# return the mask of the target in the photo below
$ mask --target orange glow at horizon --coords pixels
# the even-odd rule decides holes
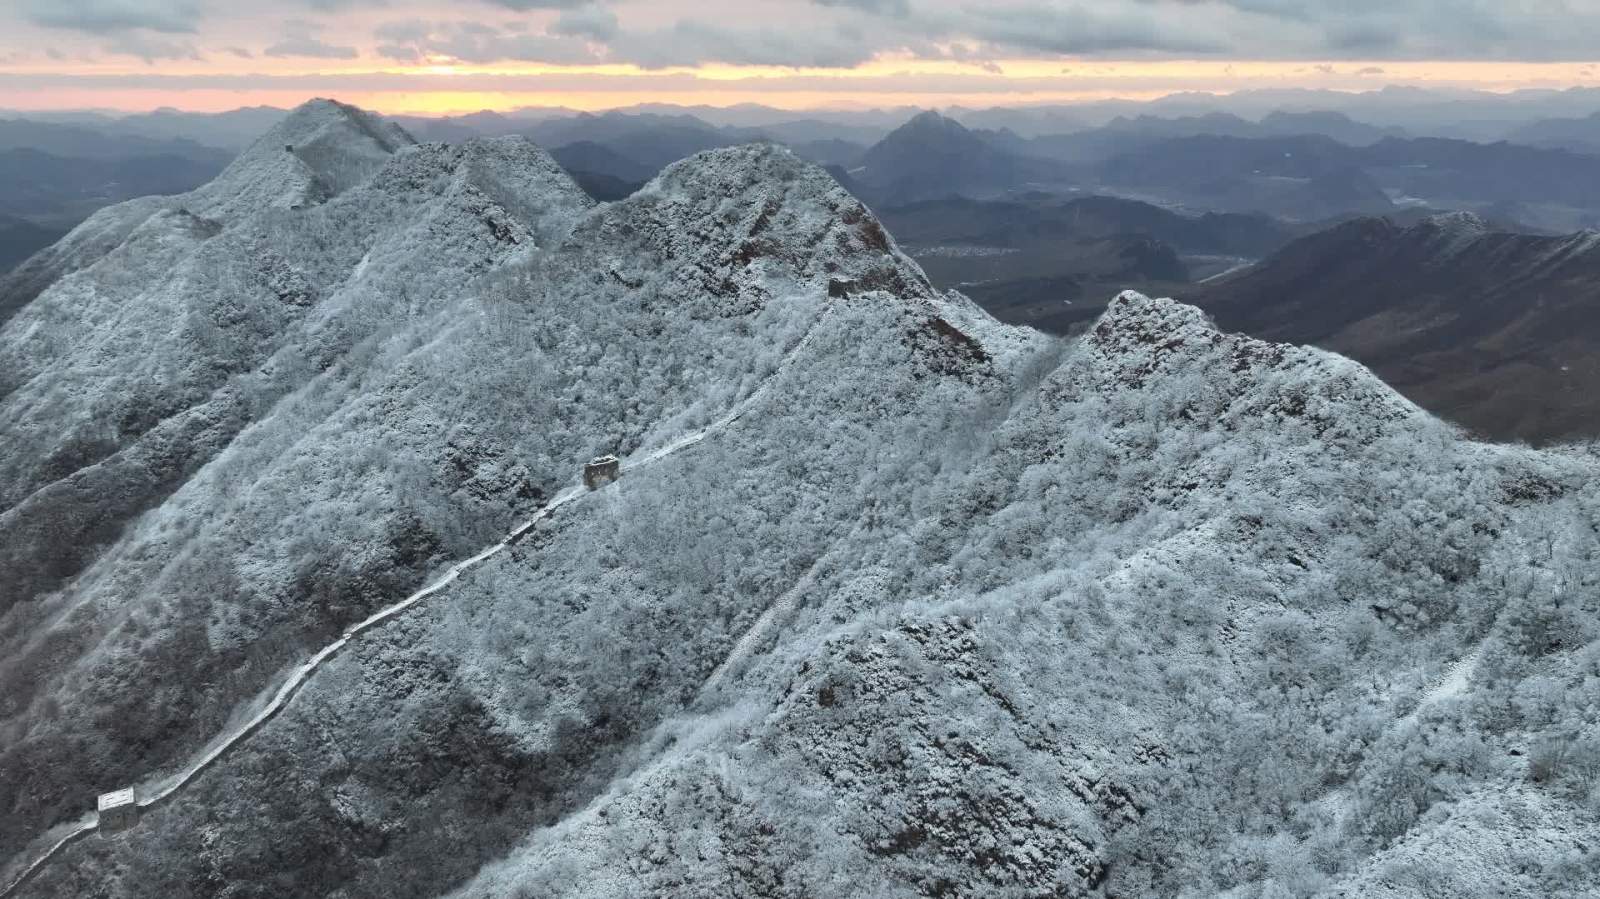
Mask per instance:
[[[12,92],[0,85],[0,109],[94,108],[131,111],[168,107],[197,111],[217,111],[252,105],[293,105],[312,95],[330,95],[386,113],[436,115],[537,106],[598,110],[651,102],[719,106],[750,102],[790,109],[955,105],[984,106],[1082,102],[1118,98],[1142,101],[1185,90],[1223,94],[1260,88],[1321,88],[1361,92],[1395,84],[1505,92],[1523,88],[1600,86],[1600,64],[1581,62],[1150,60],[1007,59],[983,63],[884,56],[853,68],[791,68],[710,64],[659,69],[622,65],[471,64],[439,57],[413,67],[357,61],[306,68],[304,61],[258,59],[181,61],[154,67],[103,62],[44,68],[0,65],[0,75],[60,77],[62,85]],[[209,80],[220,76],[246,82],[222,88]],[[139,77],[162,78],[162,86],[138,86]],[[81,86],[69,83],[75,75],[99,79]],[[540,78],[562,81],[564,86],[541,87]],[[126,76],[128,86],[105,83]],[[376,77],[388,82],[376,88],[368,82]],[[259,88],[247,83],[259,76]]]

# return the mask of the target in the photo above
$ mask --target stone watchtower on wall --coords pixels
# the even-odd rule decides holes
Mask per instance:
[[[97,800],[98,828],[102,835],[121,831],[132,827],[138,820],[139,812],[134,789],[128,788],[100,795]]]
[[[605,455],[592,460],[583,466],[583,482],[586,488],[593,490],[597,489],[616,480],[620,477],[620,461],[613,455]]]

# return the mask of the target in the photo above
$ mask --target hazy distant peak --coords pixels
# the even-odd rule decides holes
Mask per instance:
[[[942,136],[971,136],[970,130],[956,120],[945,116],[936,111],[928,110],[915,116],[889,136],[898,134],[904,137],[915,137],[919,139]]]

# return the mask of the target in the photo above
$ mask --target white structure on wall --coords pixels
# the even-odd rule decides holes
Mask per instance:
[[[138,820],[139,812],[134,789],[128,788],[100,795],[97,802],[98,828],[102,834],[117,832],[133,826]]]

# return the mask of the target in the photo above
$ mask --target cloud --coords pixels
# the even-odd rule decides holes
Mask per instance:
[[[1385,68],[1374,66],[1368,66],[1356,70],[1353,74],[1360,76],[1380,76],[1386,74]]]
[[[103,48],[106,53],[136,57],[148,63],[164,60],[201,60],[202,56],[193,44],[184,40],[172,40],[137,32],[130,32],[114,36]]]
[[[543,10],[562,10],[578,8],[589,4],[592,0],[483,0],[488,4],[519,12],[523,12]]]
[[[313,37],[284,38],[262,50],[265,56],[279,58],[355,59],[359,54],[353,47],[330,44]]]
[[[21,10],[27,20],[40,26],[80,31],[95,34],[115,34],[140,29],[166,33],[195,33],[202,14],[200,7],[194,0],[22,0]]]
[[[1176,55],[1208,55],[1225,53],[1230,47],[1226,31],[1197,17],[1173,14],[1156,9],[1157,3],[1098,4],[1091,9],[1083,5],[1041,2],[968,8],[961,18],[940,23],[941,36],[966,35],[999,48],[1057,55],[1092,55],[1130,52],[1152,52]]]
[[[788,67],[845,67],[895,55],[954,60],[980,67],[1016,57],[1050,60],[1196,58],[1314,61],[1323,60],[1593,60],[1591,34],[1600,33],[1600,0],[1159,0],[657,0],[649,4],[611,0],[474,0],[470,5],[434,0],[280,0],[251,12],[238,0],[0,0],[0,32],[8,12],[14,21],[84,32],[102,38],[143,35],[113,51],[157,59],[193,51],[180,42],[152,40],[161,35],[189,35],[224,59],[250,29],[277,9],[316,10],[316,20],[342,28],[338,41],[331,31],[287,33],[260,54],[327,59],[357,58],[345,35],[368,9],[427,10],[429,14],[380,28],[377,52],[384,58],[410,62],[447,58],[473,63],[520,61],[553,64],[632,63],[652,69],[715,63]],[[0,50],[31,49],[0,37]],[[1342,65],[1338,75],[1349,76],[1354,67]]]
[[[762,27],[732,27],[685,19],[666,29],[621,34],[609,43],[608,61],[632,63],[645,68],[663,68],[713,62],[736,65],[756,65],[790,67],[850,68],[871,60],[884,48],[882,43],[850,29],[821,29]]]
[[[322,40],[317,34],[323,29],[316,24],[300,20],[292,20],[284,24],[284,38],[261,51],[268,57],[281,58],[354,59],[359,55],[354,47],[330,44]]]
[[[412,20],[388,23],[378,28],[376,35],[381,42],[376,51],[380,56],[405,63],[419,63],[432,58],[447,58],[468,63],[488,63],[500,61],[521,61],[560,64],[592,63],[600,60],[586,42],[573,34],[546,34],[532,33],[521,27],[502,27],[476,22],[450,22],[432,23]]]
[[[877,15],[904,17],[910,13],[910,8],[908,0],[811,0],[817,6],[853,9]]]
[[[935,55],[948,55],[954,42],[976,41],[992,56],[1209,56],[1272,60],[1342,57],[1406,60],[1449,59],[1590,60],[1595,52],[1590,36],[1600,32],[1600,2],[1567,0],[1361,0],[993,0],[810,0],[812,6],[876,14],[876,39],[885,49],[920,42]]]
[[[563,12],[551,27],[550,32],[557,35],[588,38],[598,42],[606,42],[616,37],[619,32],[619,24],[617,16],[608,9],[593,6]]]
[[[1600,4],[1582,0],[1337,0],[1122,0],[1158,10],[1199,11],[1224,24],[1229,35],[1228,52],[1243,58],[1314,58],[1319,55],[1365,56],[1388,59],[1511,59],[1527,61],[1582,60],[1594,57],[1593,35],[1600,29]]]

